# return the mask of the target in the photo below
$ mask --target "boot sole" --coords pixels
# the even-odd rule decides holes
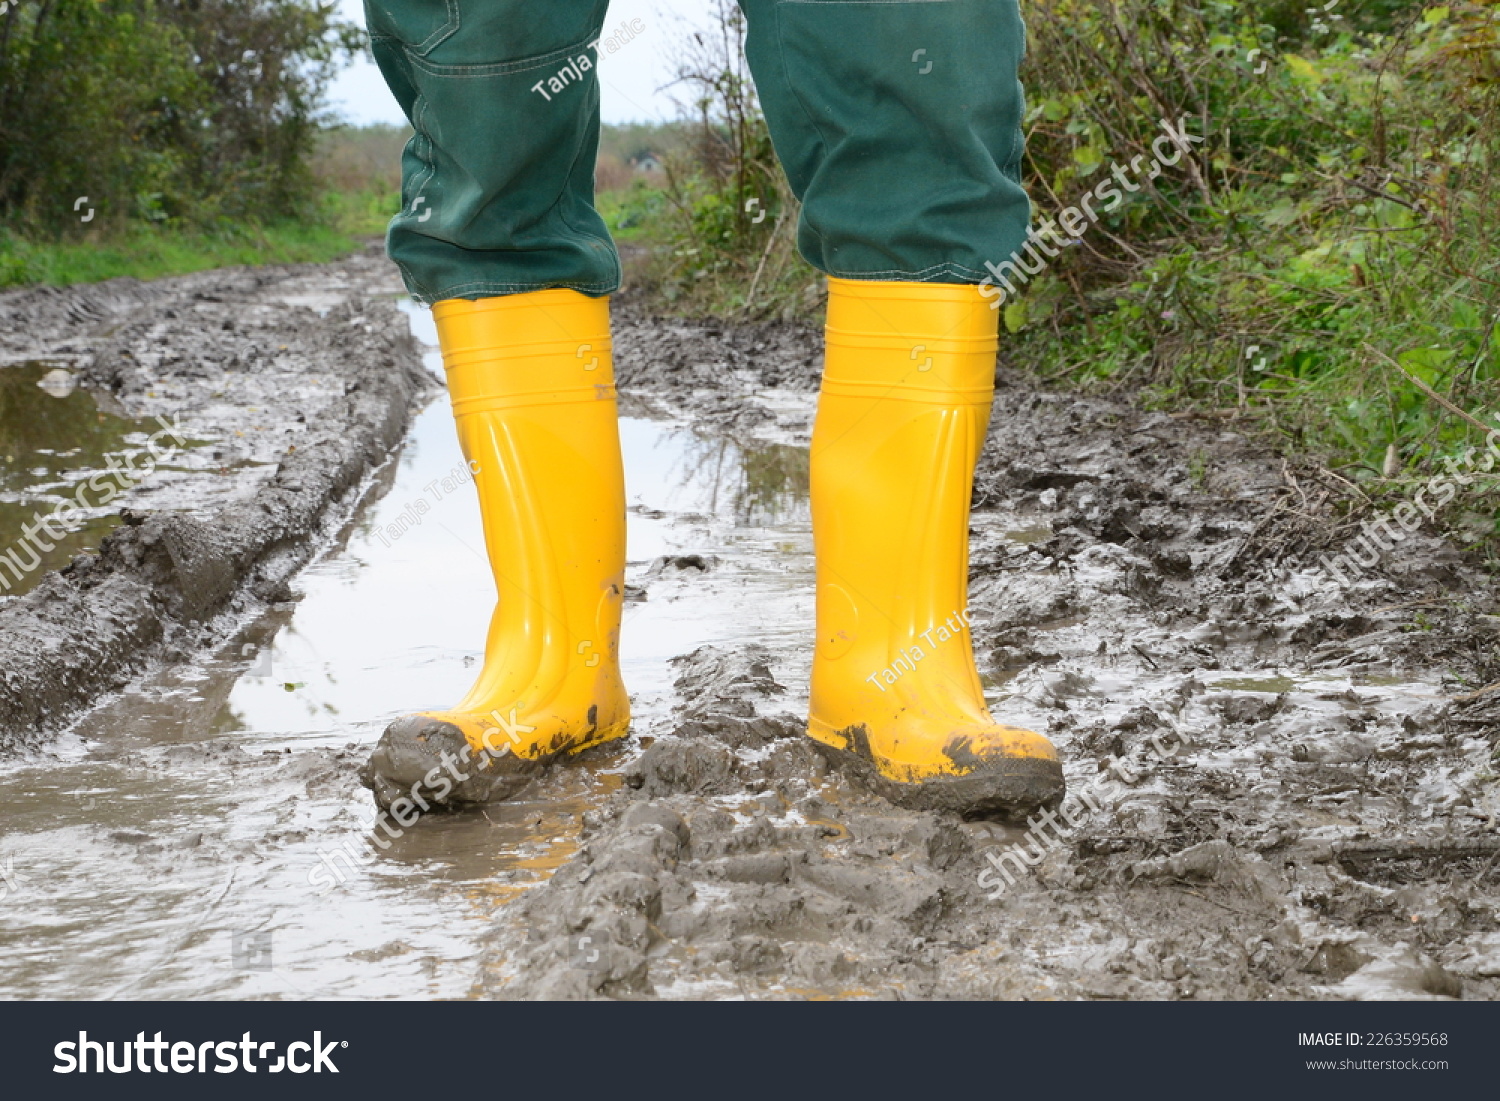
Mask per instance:
[[[871,757],[849,749],[841,749],[810,735],[825,760],[864,787],[892,803],[909,809],[956,814],[967,819],[1023,820],[1041,810],[1061,806],[1067,789],[1060,761],[1045,758],[1021,757],[987,760],[980,770],[961,776],[938,776],[919,782],[897,782],[881,774]]]

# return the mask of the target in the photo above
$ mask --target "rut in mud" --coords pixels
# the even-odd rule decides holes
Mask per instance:
[[[632,739],[560,767],[513,803],[474,814],[425,816],[396,843],[380,845],[356,771],[388,718],[462,689],[479,654],[484,608],[462,595],[484,585],[470,498],[431,491],[456,458],[441,402],[416,382],[394,336],[378,336],[419,415],[400,459],[358,485],[367,499],[347,525],[302,532],[283,589],[255,596],[198,626],[66,735],[0,769],[9,820],[0,853],[30,875],[25,928],[8,933],[9,995],[650,997],[1491,998],[1500,988],[1495,781],[1496,706],[1494,586],[1440,541],[1412,536],[1350,589],[1314,568],[1340,539],[1318,471],[1285,465],[1266,444],[1212,424],[1038,388],[1003,371],[974,500],[970,616],[992,710],[1055,739],[1073,792],[1061,818],[1038,830],[896,809],[830,768],[800,731],[811,642],[811,551],[804,491],[821,340],[794,325],[734,326],[653,319],[624,295],[617,304],[617,354],[632,505],[624,659],[637,714]],[[269,327],[240,337],[274,360],[277,310],[331,278],[366,289],[298,318],[358,316],[372,338],[401,322],[368,256],[339,268],[247,278],[237,302]],[[202,365],[182,334],[167,326],[135,336],[158,351],[146,384],[121,386],[121,415],[155,414],[157,394],[190,404]],[[234,439],[249,398],[219,418],[205,405],[191,437]],[[356,854],[332,891],[318,892],[309,877],[334,845]],[[207,509],[188,473],[157,508]],[[325,345],[313,355],[318,374],[365,371]],[[266,934],[266,970],[226,958]],[[86,292],[51,292],[59,317],[91,301]],[[102,336],[60,363],[87,375]],[[40,340],[4,351],[13,361],[57,354]],[[241,502],[273,477],[274,466],[242,477]],[[30,728],[4,731],[11,743],[39,743]],[[160,289],[131,292],[154,310]],[[90,629],[56,616],[54,632]]]
[[[403,438],[413,405],[434,389],[403,322],[386,305],[395,283],[384,259],[367,251],[338,265],[209,272],[146,283],[125,279],[67,290],[37,288],[0,294],[0,362],[44,369],[60,394],[82,384],[96,394],[100,423],[112,416],[126,428],[84,445],[77,423],[38,437],[23,404],[7,403],[0,442],[9,476],[0,488],[0,509],[17,523],[0,533],[4,591],[25,593],[0,602],[0,749],[35,744],[76,717],[91,700],[162,664],[183,661],[277,598],[327,535],[327,525],[357,501],[371,472]],[[80,553],[59,573],[24,572],[22,568],[97,547],[101,553]],[[64,540],[65,522],[85,525]],[[141,425],[160,426],[150,439]]]

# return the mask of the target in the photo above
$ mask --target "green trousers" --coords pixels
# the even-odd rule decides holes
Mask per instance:
[[[1017,0],[739,0],[748,22],[747,53],[775,148],[802,208],[797,244],[804,258],[828,275],[854,279],[978,283],[985,277],[984,261],[1005,259],[1024,245],[1030,208],[1020,183],[1023,95],[1016,75],[1025,45]],[[416,132],[403,153],[403,210],[389,225],[388,248],[414,298],[424,303],[567,287],[595,297],[616,290],[620,276],[617,252],[592,200],[599,122],[598,62],[620,43],[600,41],[608,0],[365,0],[375,60]],[[626,48],[663,48],[654,36]]]

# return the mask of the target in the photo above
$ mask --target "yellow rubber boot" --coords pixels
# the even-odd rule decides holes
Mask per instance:
[[[486,545],[498,592],[482,671],[469,693],[450,710],[407,716],[388,727],[363,775],[383,807],[404,796],[416,803],[488,802],[514,794],[551,760],[625,735],[629,722],[629,700],[619,672],[618,645],[624,594],[625,504],[607,300],[558,289],[495,298],[440,301],[434,310],[458,435],[478,488]]]
[[[989,418],[997,343],[997,316],[975,286],[830,279],[826,363],[811,451],[811,497],[817,567],[817,647],[812,670],[809,734],[885,796],[904,805],[976,815],[1018,816],[1061,800],[1065,783],[1055,749],[1043,736],[997,723],[987,711],[973,656],[967,609],[968,520],[974,470]]]

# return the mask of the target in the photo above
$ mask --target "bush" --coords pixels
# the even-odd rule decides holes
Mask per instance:
[[[302,212],[314,197],[309,161],[327,81],[341,58],[358,44],[358,30],[333,18],[333,8],[313,0],[14,0],[0,17],[0,210],[9,224],[37,232],[117,228],[128,220],[159,222],[182,218],[204,224],[225,219],[285,218]]]
[[[1186,117],[1210,142],[1106,215],[1006,309],[1010,359],[1050,377],[1147,386],[1161,405],[1194,404],[1227,416],[1265,416],[1299,444],[1321,451],[1351,479],[1382,484],[1422,470],[1468,446],[1497,406],[1500,294],[1497,160],[1500,78],[1500,15],[1493,6],[1465,3],[1424,10],[1394,3],[1353,9],[1348,19],[1283,28],[1236,5],[1194,7],[1168,0],[1041,0],[1028,70],[1031,190],[1041,214],[1070,205],[1116,164],[1143,152],[1160,119]]]
[[[816,297],[821,279],[795,252],[795,233],[799,208],[775,156],[744,58],[745,19],[733,0],[713,0],[714,31],[691,34],[682,46],[676,84],[683,89],[681,142],[663,156],[665,203],[660,206],[652,234],[659,247],[645,278],[663,300],[684,312],[788,314],[806,309]]]

